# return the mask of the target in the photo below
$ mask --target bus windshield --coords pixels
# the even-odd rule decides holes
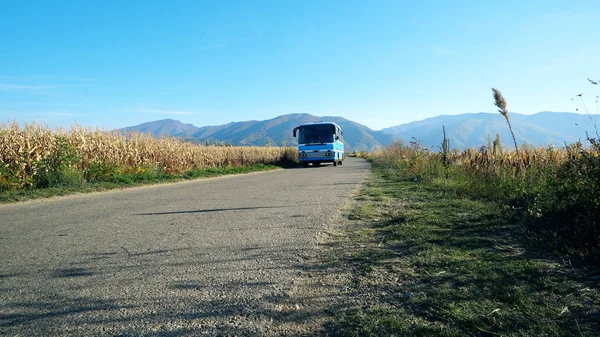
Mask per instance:
[[[324,124],[316,124],[314,125],[305,125],[300,128],[299,139],[299,144],[322,143],[332,143],[334,133],[332,129],[332,125]]]

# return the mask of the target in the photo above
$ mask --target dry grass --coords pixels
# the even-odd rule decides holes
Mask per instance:
[[[517,168],[521,163],[524,167],[524,170],[528,170],[552,167],[557,167],[571,160],[576,160],[581,158],[583,154],[597,157],[600,153],[594,149],[583,148],[582,143],[576,143],[564,148],[542,147],[532,147],[524,148],[523,146],[519,152],[513,150],[495,151],[486,147],[482,147],[478,149],[472,148],[460,151],[456,150],[451,151],[447,154],[449,162],[454,166],[459,166],[474,171],[490,173],[497,173],[503,168],[508,167]],[[441,161],[443,153],[433,152],[423,148],[418,149],[413,146],[406,146],[398,143],[376,151],[370,154],[370,158],[389,158],[390,161],[409,161],[422,158],[423,162],[430,162],[430,160],[437,160]]]

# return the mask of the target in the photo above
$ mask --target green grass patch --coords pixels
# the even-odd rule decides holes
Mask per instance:
[[[600,329],[599,270],[526,245],[521,228],[504,208],[490,200],[470,198],[439,182],[405,179],[399,174],[375,167],[372,178],[357,199],[355,208],[349,212],[349,219],[357,223],[342,243],[338,245],[336,265],[347,265],[354,273],[351,289],[361,305],[337,312],[336,319],[325,328],[331,336],[598,336]]]
[[[142,169],[132,172],[122,172],[118,167],[94,167],[93,175],[89,175],[87,180],[82,172],[67,169],[53,174],[50,186],[43,188],[33,188],[25,190],[18,190],[0,191],[0,203],[6,203],[74,194],[94,192],[120,188],[203,178],[263,171],[279,168],[280,166],[259,164],[254,166],[195,169],[180,175],[170,175],[166,173],[149,169]]]

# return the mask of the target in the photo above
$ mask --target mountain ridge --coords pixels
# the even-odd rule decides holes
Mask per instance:
[[[294,146],[298,143],[292,135],[293,128],[300,124],[324,121],[331,121],[340,125],[344,132],[344,137],[347,151],[372,151],[388,145],[395,141],[417,141],[423,146],[437,150],[442,140],[442,126],[446,127],[447,136],[450,140],[451,148],[459,148],[480,147],[488,144],[488,135],[493,139],[498,133],[506,146],[512,145],[512,139],[505,119],[498,113],[479,112],[456,115],[442,115],[378,130],[373,130],[364,125],[339,116],[316,116],[305,113],[299,113],[283,115],[267,120],[255,120],[232,122],[221,125],[212,125],[199,127],[172,119],[158,120],[120,129],[118,131],[150,133],[155,136],[170,136],[200,143],[228,143],[233,145],[248,146],[285,145]],[[511,113],[510,118],[519,146],[524,145],[545,146],[549,144],[560,146],[586,138],[586,131],[591,135],[597,135],[594,125],[599,115],[588,115],[565,112],[552,112],[544,111],[531,115]]]

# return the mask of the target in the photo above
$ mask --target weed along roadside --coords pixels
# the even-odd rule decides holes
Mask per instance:
[[[23,201],[34,199],[69,195],[79,193],[84,193],[97,192],[132,187],[197,179],[249,173],[280,169],[282,166],[276,165],[255,164],[250,166],[240,167],[204,168],[191,170],[179,175],[173,175],[151,172],[127,174],[118,173],[102,181],[86,182],[79,180],[74,184],[62,184],[57,186],[42,188],[32,188],[21,190],[8,190],[0,192],[0,203],[7,203]]]
[[[577,262],[569,255],[552,253],[547,247],[531,244],[511,210],[492,200],[472,197],[460,192],[450,183],[443,184],[429,179],[415,179],[414,171],[391,162],[382,155],[375,154],[371,156],[373,175],[347,210],[347,219],[327,237],[323,263],[333,269],[344,269],[347,274],[347,296],[351,299],[345,309],[331,308],[335,319],[326,325],[327,334],[333,336],[548,336],[597,336],[600,332],[600,297],[598,293],[600,272],[593,265]]]

